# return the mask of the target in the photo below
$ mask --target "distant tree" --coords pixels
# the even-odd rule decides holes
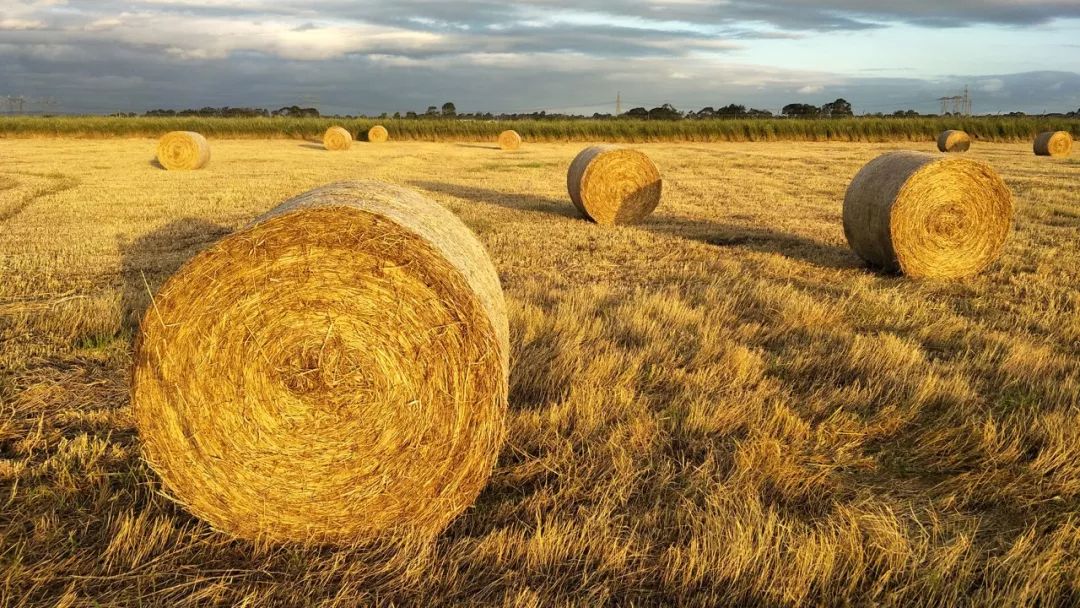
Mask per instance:
[[[730,104],[730,105],[719,108],[716,112],[717,115],[722,118],[744,118],[747,114],[747,108],[743,105]]]
[[[844,99],[840,98],[830,103],[823,105],[820,112],[827,117],[850,117],[854,115],[852,107],[850,103]]]
[[[407,119],[414,119],[418,118],[417,112],[413,111],[407,111],[406,116]]]
[[[394,119],[401,119],[401,115],[400,112],[395,112],[393,116]]]
[[[768,110],[763,110],[752,108],[747,112],[747,116],[753,118],[763,118],[772,117],[773,113]]]
[[[649,118],[649,111],[642,107],[638,107],[627,111],[624,115],[628,117],[635,118]]]
[[[439,112],[438,108],[435,106],[429,106],[426,112],[425,111],[425,116],[434,117],[432,116],[436,116],[440,113]]]
[[[695,113],[691,112],[686,116],[690,118],[701,119],[705,119],[714,118],[716,115],[716,111],[712,106],[708,106],[703,108],[699,111]]]
[[[680,112],[670,104],[662,104],[664,105],[652,109],[648,111],[648,118],[652,120],[677,120],[683,117],[681,112]]]
[[[447,102],[442,105],[441,109],[443,117],[456,117],[457,113],[455,104],[451,102]]]
[[[918,117],[919,113],[914,110],[899,110],[894,112],[892,116],[897,117],[907,118],[914,117]]]
[[[791,117],[806,118],[817,117],[820,113],[820,109],[816,106],[800,103],[795,103],[784,106],[782,110],[783,115]]]

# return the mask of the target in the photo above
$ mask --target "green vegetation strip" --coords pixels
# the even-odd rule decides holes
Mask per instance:
[[[932,141],[946,128],[967,131],[976,140],[1002,142],[1030,141],[1043,131],[1067,131],[1080,138],[1080,119],[1047,117],[957,117],[808,119],[686,120],[676,121],[617,119],[490,121],[454,119],[386,119],[283,118],[119,117],[64,116],[60,117],[0,117],[0,138],[47,137],[159,137],[171,131],[196,131],[212,138],[274,138],[319,139],[329,126],[342,125],[362,142],[371,126],[382,124],[389,130],[391,141],[494,141],[503,130],[514,129],[528,142],[571,142],[604,141],[622,142],[807,141],[891,142],[896,141]]]

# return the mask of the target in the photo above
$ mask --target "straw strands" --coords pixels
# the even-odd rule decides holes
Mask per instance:
[[[520,148],[522,143],[522,138],[515,130],[507,130],[500,133],[498,140],[499,145],[502,150],[512,151]]]
[[[369,143],[384,143],[388,141],[389,137],[389,132],[383,125],[375,125],[367,132],[367,139]]]
[[[971,138],[966,132],[958,130],[945,130],[939,137],[937,143],[939,151],[946,153],[958,153],[967,152],[971,146]]]
[[[168,133],[160,138],[157,146],[156,157],[159,164],[167,170],[195,170],[203,168],[210,162],[210,148],[206,139],[199,133],[188,131],[174,131]]]
[[[508,383],[508,324],[499,277],[480,242],[452,213],[410,190],[377,182],[343,182],[295,197],[191,260],[164,285],[144,318],[135,353],[132,386],[134,416],[143,441],[146,459],[160,475],[167,493],[215,528],[249,539],[338,542],[431,538],[472,503],[486,482],[504,441]]]
[[[567,178],[569,194],[575,206],[583,216],[599,224],[631,224],[640,221],[653,212],[660,202],[662,191],[662,178],[655,165],[645,154],[635,150],[618,146],[607,145],[589,147],[582,151],[570,165]]]
[[[1073,141],[1070,133],[1065,131],[1059,131],[1055,132],[1045,132],[1038,135],[1034,143],[1034,153],[1039,156],[1063,157],[1069,155],[1072,149]]]
[[[999,257],[1011,229],[1014,210],[1011,192],[995,171],[986,164],[961,158],[948,158],[916,152],[896,152],[883,155],[866,165],[852,181],[846,195],[843,211],[844,231],[849,243],[856,253],[869,263],[888,270],[899,271],[911,277],[946,278],[969,276],[980,272]]]
[[[352,137],[349,131],[339,126],[332,126],[325,131],[323,138],[323,144],[326,149],[332,151],[342,151],[350,149],[352,144]]]

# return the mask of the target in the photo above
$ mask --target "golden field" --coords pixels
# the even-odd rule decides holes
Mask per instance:
[[[578,219],[566,193],[566,168],[584,144],[529,144],[510,154],[492,144],[358,143],[342,154],[299,141],[211,141],[212,161],[202,172],[165,172],[153,164],[155,140],[0,140],[0,605],[421,605],[479,603],[513,606],[590,605],[1074,605],[1080,595],[1080,158],[1037,159],[1028,144],[977,144],[969,155],[999,169],[1016,196],[1016,228],[1001,261],[975,279],[947,282],[913,281],[868,270],[846,246],[840,219],[846,184],[865,163],[888,149],[933,150],[933,144],[782,143],[650,144],[640,145],[666,177],[662,206],[642,226],[605,229]],[[333,180],[378,178],[417,189],[452,209],[481,237],[500,272],[509,305],[512,352],[510,436],[490,483],[477,502],[425,551],[389,556],[364,547],[253,546],[215,532],[161,495],[157,479],[142,461],[126,395],[131,345],[151,292],[196,252],[291,196]]]

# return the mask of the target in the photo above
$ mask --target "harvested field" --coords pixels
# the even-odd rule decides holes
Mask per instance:
[[[1016,195],[1015,227],[1001,259],[975,278],[956,281],[913,280],[868,269],[844,241],[841,206],[850,180],[867,162],[892,149],[935,150],[935,144],[772,143],[638,144],[664,174],[664,201],[638,226],[601,227],[581,219],[566,193],[566,171],[582,144],[532,143],[513,153],[483,144],[390,143],[334,154],[298,140],[213,140],[213,162],[199,172],[167,172],[153,166],[155,139],[0,140],[0,605],[416,605],[480,602],[522,606],[587,605],[1069,605],[1080,596],[1080,308],[1080,159],[1036,158],[1029,143],[980,143],[964,156],[993,165]],[[220,534],[160,494],[162,484],[141,457],[127,390],[133,338],[153,292],[185,261],[289,197],[326,183],[360,175],[411,187],[452,209],[485,243],[505,288],[510,325],[511,369],[507,443],[486,490],[428,549],[392,554],[363,546],[343,548],[255,545]]]

